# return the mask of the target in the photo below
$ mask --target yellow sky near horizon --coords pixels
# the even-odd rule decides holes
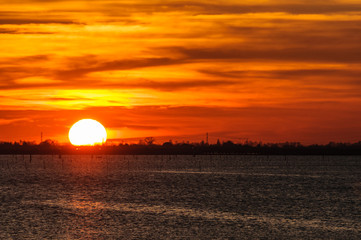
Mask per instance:
[[[131,138],[153,136],[200,136],[194,139],[202,139],[206,131],[222,139],[247,138],[262,141],[298,141],[306,143],[322,143],[330,141],[359,141],[361,133],[361,73],[361,1],[237,1],[233,0],[213,1],[142,1],[138,0],[120,1],[111,0],[71,1],[16,0],[10,1],[0,1],[0,141],[38,140],[41,131],[49,138],[66,141],[67,129],[79,118],[97,117],[107,127],[111,138]]]

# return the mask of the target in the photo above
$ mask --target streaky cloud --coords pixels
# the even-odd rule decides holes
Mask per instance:
[[[79,24],[79,23],[72,21],[68,20],[52,19],[8,19],[0,18],[0,25],[16,25],[35,24]]]
[[[23,34],[40,35],[44,35],[55,34],[55,32],[36,31],[21,30],[17,29],[0,28],[0,34]]]
[[[106,71],[123,70],[134,69],[139,68],[159,66],[165,66],[170,65],[179,64],[184,61],[180,59],[164,58],[143,58],[139,59],[128,59],[108,61],[101,61],[92,63],[93,66],[86,67],[84,66],[73,69],[64,70],[60,70],[55,73],[56,77],[62,79],[66,79],[69,77],[74,78],[83,76],[89,73]],[[87,56],[83,58],[86,61],[88,57]]]
[[[351,47],[343,46],[337,47],[334,49],[324,48],[315,46],[291,47],[282,47],[282,46],[275,48],[252,48],[245,46],[234,47],[232,48],[225,46],[220,46],[216,48],[191,48],[175,46],[176,47],[169,47],[163,48],[171,53],[184,55],[185,59],[194,61],[199,60],[234,60],[251,61],[255,60],[268,61],[278,61],[323,62],[333,62],[356,63],[361,63],[361,49],[355,49]]]
[[[267,4],[250,4],[228,3],[224,4],[210,3],[199,1],[180,1],[172,2],[167,1],[159,3],[159,2],[145,4],[136,2],[132,4],[115,2],[111,3],[105,3],[104,6],[111,9],[126,9],[132,13],[143,12],[147,13],[166,12],[186,12],[196,14],[212,15],[233,14],[262,13],[268,13],[283,12],[293,14],[325,14],[345,12],[357,12],[361,11],[361,6],[358,4],[345,4],[335,3],[331,4],[321,3],[310,3],[306,4],[302,3],[288,4],[281,3]]]

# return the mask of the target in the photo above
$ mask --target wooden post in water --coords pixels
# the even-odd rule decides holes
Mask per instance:
[[[25,170],[27,170],[27,166],[24,155],[22,156],[23,158],[24,166]]]
[[[163,159],[163,155],[161,155],[161,161],[159,166],[159,170],[162,171]]]
[[[201,163],[201,159],[199,157],[198,162],[199,168],[199,172],[203,171],[202,170]]]
[[[168,170],[172,168],[171,165],[172,167],[172,158],[170,154],[168,157],[168,161],[167,168]]]
[[[106,161],[107,175],[108,177],[109,173],[109,168],[108,155],[105,155]]]
[[[286,155],[284,156],[285,164],[287,171],[288,173],[288,169],[289,165],[287,160],[287,156]]]

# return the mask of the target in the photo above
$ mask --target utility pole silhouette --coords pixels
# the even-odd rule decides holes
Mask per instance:
[[[209,144],[208,139],[208,131],[206,134],[206,144],[208,145]]]
[[[43,132],[41,132],[41,142],[43,142]]]

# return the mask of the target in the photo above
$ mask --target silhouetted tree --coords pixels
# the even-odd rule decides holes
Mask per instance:
[[[148,145],[152,145],[155,141],[156,140],[152,137],[146,137],[144,140],[145,144]]]

